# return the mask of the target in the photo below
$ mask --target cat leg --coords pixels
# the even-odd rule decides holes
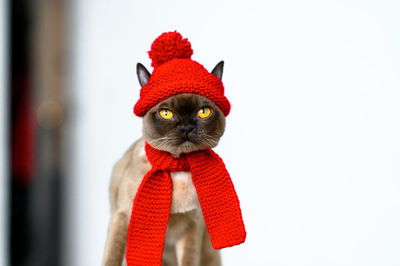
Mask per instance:
[[[175,248],[175,246],[170,244],[165,243],[162,258],[162,266],[178,266],[177,263],[177,258]]]
[[[208,231],[204,229],[203,236],[202,244],[201,257],[201,265],[204,266],[221,266],[222,264],[221,265],[220,251],[213,248]]]
[[[184,251],[186,242],[187,235],[185,233],[176,243],[176,254],[178,265],[178,266],[182,266],[183,258]]]
[[[176,245],[176,249],[178,260],[178,266],[200,266],[201,254],[201,247],[203,231],[204,229],[201,223],[196,222],[192,222],[188,228],[188,231],[177,241]]]
[[[126,243],[127,232],[129,220],[128,219],[129,216],[123,211],[118,211],[112,215],[109,227],[108,237],[107,238],[103,261],[103,266],[121,266],[123,261],[125,251]]]

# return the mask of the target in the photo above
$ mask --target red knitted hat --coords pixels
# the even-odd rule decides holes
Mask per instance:
[[[140,93],[140,98],[134,107],[134,112],[138,117],[143,117],[149,109],[160,102],[172,96],[183,93],[192,93],[201,95],[213,101],[221,110],[226,117],[230,111],[230,103],[224,95],[224,87],[222,81],[216,76],[207,71],[201,64],[191,59],[192,51],[190,42],[186,39],[182,38],[181,34],[175,31],[161,34],[153,43],[149,52],[148,52],[151,59],[154,70],[147,84],[142,87]]]

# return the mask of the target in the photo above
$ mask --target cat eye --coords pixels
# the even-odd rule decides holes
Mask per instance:
[[[211,109],[208,107],[204,107],[200,109],[197,113],[200,118],[207,118],[211,113]]]
[[[173,117],[173,113],[170,110],[166,109],[161,109],[159,112],[160,116],[165,119],[171,119]]]

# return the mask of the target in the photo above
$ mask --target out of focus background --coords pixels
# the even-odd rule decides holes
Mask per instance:
[[[216,150],[224,160],[231,175],[240,199],[248,236],[245,244],[222,251],[224,265],[284,265],[293,266],[326,265],[399,266],[400,260],[400,2],[386,0],[300,1],[290,0],[268,1],[210,1],[62,0],[0,0],[0,265],[81,266],[100,265],[110,217],[108,191],[112,167],[132,142],[141,137],[141,120],[133,115],[132,109],[139,96],[139,85],[135,72],[136,63],[140,62],[152,71],[147,53],[153,40],[163,32],[177,30],[192,43],[193,58],[210,70],[221,60],[225,60],[224,81],[227,96],[232,104],[225,135]]]

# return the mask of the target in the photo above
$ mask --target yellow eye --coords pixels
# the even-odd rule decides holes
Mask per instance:
[[[197,112],[199,113],[197,113],[200,118],[207,118],[211,113],[211,109],[208,107],[204,107],[202,108]]]
[[[173,117],[173,113],[167,109],[163,109],[159,111],[160,116],[165,119],[171,119]]]

